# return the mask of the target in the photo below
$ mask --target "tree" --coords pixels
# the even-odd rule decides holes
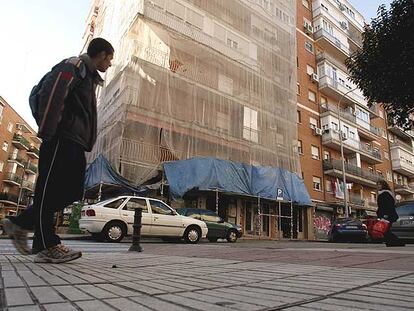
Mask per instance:
[[[389,10],[383,5],[379,7],[376,18],[372,20],[371,24],[366,25],[362,35],[363,47],[345,61],[350,73],[350,79],[362,90],[364,95],[368,100],[369,105],[376,103],[382,103],[388,115],[390,121],[406,129],[412,128],[413,118],[409,118],[414,111],[414,0],[394,0]]]

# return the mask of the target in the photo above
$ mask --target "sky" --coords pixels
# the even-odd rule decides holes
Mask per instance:
[[[91,0],[0,0],[0,94],[33,128],[37,129],[28,104],[28,97],[32,88],[50,68],[65,58],[79,54],[83,43],[82,38],[85,28],[85,23],[91,4]],[[392,0],[350,0],[351,4],[369,21],[376,16],[377,7],[383,3],[389,4]]]

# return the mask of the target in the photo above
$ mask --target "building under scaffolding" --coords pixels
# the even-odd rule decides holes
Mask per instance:
[[[295,18],[296,0],[272,0],[266,1],[230,0],[123,0],[97,0],[94,4],[88,26],[93,30],[93,36],[101,36],[111,41],[115,49],[114,65],[106,74],[104,88],[99,91],[98,112],[98,137],[96,145],[90,156],[90,162],[99,154],[103,153],[120,174],[137,185],[160,174],[162,162],[197,157],[210,157],[255,165],[278,167],[299,173],[300,169],[296,146],[297,139]],[[261,230],[251,228],[257,216],[257,204],[246,198],[222,194],[220,214],[227,219],[233,219],[242,225],[247,233],[255,234],[265,232],[270,237],[278,237],[270,233],[280,229],[269,215],[266,231],[266,216],[260,216]],[[215,207],[215,193],[189,193],[186,203],[205,208]],[[304,224],[310,212],[305,208],[296,210],[296,222]],[[275,214],[280,207],[269,203],[265,214]],[[303,228],[302,238],[309,237]],[[293,217],[293,210],[287,215]],[[248,225],[246,219],[252,219]]]

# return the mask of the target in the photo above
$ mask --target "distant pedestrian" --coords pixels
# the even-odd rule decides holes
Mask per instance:
[[[396,211],[396,204],[394,196],[388,184],[385,180],[380,180],[377,182],[378,192],[377,203],[378,207],[377,214],[378,218],[384,219],[390,222],[390,227],[384,235],[384,239],[387,247],[396,246],[405,246],[405,244],[395,235],[391,232],[391,225],[398,220],[398,215]]]
[[[97,85],[101,85],[103,81],[97,71],[104,72],[110,67],[114,52],[112,45],[107,41],[101,38],[95,38],[90,43],[86,53],[79,56],[66,59],[53,67],[33,89],[29,99],[33,115],[39,127],[38,135],[42,140],[39,158],[39,173],[36,185],[33,206],[23,211],[20,215],[3,220],[5,230],[13,242],[17,250],[22,254],[30,254],[27,239],[28,230],[34,230],[33,248],[37,250],[37,254],[33,261],[40,263],[61,263],[76,259],[82,256],[82,252],[72,250],[61,244],[59,236],[55,234],[54,221],[55,212],[62,210],[68,205],[82,198],[86,162],[85,157],[85,151],[91,151],[96,140],[97,128],[97,114],[95,90]]]

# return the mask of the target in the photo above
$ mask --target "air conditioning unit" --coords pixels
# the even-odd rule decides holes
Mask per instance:
[[[313,32],[313,26],[307,22],[305,20],[304,25],[305,33],[310,34],[314,33]]]
[[[314,128],[313,130],[313,134],[316,136],[321,136],[323,134],[323,130],[320,128]]]
[[[313,74],[312,72],[311,77],[312,82],[319,82],[319,79],[318,74],[314,73]]]

